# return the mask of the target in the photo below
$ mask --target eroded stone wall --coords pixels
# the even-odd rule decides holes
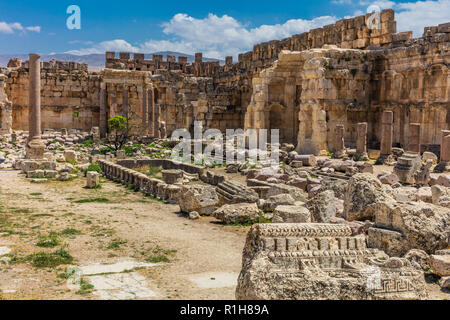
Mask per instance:
[[[54,61],[50,62],[43,62],[41,68],[41,105],[42,129],[57,129],[64,128],[88,131],[94,126],[98,126],[99,116],[99,93],[101,77],[98,73],[88,72],[86,64]],[[28,62],[16,64],[17,65],[9,70],[6,82],[6,93],[12,104],[13,130],[28,130],[28,105],[29,75]]]

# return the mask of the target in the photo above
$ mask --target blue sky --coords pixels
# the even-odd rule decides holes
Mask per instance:
[[[81,0],[23,1],[0,0],[0,54],[38,52],[43,54],[67,52],[77,54],[102,53],[107,50],[141,52],[149,53],[157,51],[177,51],[190,54],[201,50],[207,57],[222,58],[227,55],[235,56],[240,52],[251,50],[253,44],[274,39],[279,39],[317,27],[332,23],[341,18],[364,14],[369,6],[373,4],[378,5],[381,9],[392,8],[396,9],[397,32],[413,30],[416,36],[421,36],[424,26],[435,25],[450,21],[450,0],[403,1],[377,0],[323,0],[305,1],[301,0],[217,1],[162,1],[128,1]],[[81,30],[67,30],[66,19],[70,16],[66,12],[69,5],[78,5],[81,10]]]

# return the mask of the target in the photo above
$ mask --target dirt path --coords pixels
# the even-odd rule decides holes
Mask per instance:
[[[120,292],[123,282],[129,295],[115,295],[115,297],[157,299],[234,299],[235,283],[241,267],[242,251],[248,227],[226,227],[209,218],[192,221],[178,214],[179,206],[162,203],[108,181],[103,181],[101,189],[91,190],[84,189],[85,179],[79,178],[69,182],[52,181],[41,184],[33,184],[16,171],[0,171],[0,248],[11,251],[6,257],[13,259],[7,263],[0,262],[0,299],[96,299],[108,297],[100,292]],[[94,288],[79,291],[69,288],[64,277],[67,265],[40,268],[32,266],[35,262],[29,255],[38,252],[52,253],[63,247],[75,260],[69,265],[87,266],[97,263],[103,266],[131,260],[135,263],[158,263],[158,265],[130,270],[113,274],[107,271],[98,273],[100,277],[85,277],[89,282],[94,284]],[[46,241],[57,245],[51,248],[36,246]],[[143,288],[133,288],[133,281],[145,284]],[[109,291],[117,282],[119,287]],[[131,277],[124,280],[128,273]]]

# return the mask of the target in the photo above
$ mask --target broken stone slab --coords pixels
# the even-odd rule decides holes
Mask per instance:
[[[343,207],[343,201],[336,198],[333,191],[328,190],[319,193],[313,198],[306,203],[306,207],[308,208],[311,213],[313,222],[322,223],[330,223],[330,218],[342,215]]]
[[[90,189],[97,188],[99,185],[99,173],[97,172],[90,171],[86,173],[86,187]]]
[[[254,225],[248,234],[243,254],[242,267],[236,290],[236,300],[312,300],[405,299],[426,299],[427,295],[423,274],[412,267],[408,260],[400,258],[390,258],[380,250],[367,248],[364,236],[353,236],[350,227],[343,225],[302,223],[304,224],[262,224]]]
[[[65,161],[71,163],[73,162],[77,162],[77,156],[75,151],[73,150],[65,150],[64,153],[64,157]]]
[[[303,166],[312,166],[312,167],[316,166],[316,157],[313,155],[295,155],[293,159],[293,160],[297,161],[301,161]]]
[[[264,201],[263,210],[267,212],[271,212],[275,210],[278,206],[285,205],[293,205],[295,204],[295,200],[291,195],[286,193],[287,194],[280,194],[272,196],[271,196],[266,200]]]
[[[305,206],[301,205],[280,205],[276,207],[276,208],[273,214],[272,223],[311,223],[311,214]]]
[[[363,234],[366,232],[366,227],[364,223],[363,222],[355,221],[346,221],[345,219],[338,217],[331,217],[329,223],[334,224],[341,224],[346,225],[350,227],[352,231],[352,235],[354,236],[358,235]]]
[[[447,248],[449,244],[449,237],[448,237],[450,218],[450,209],[423,202],[411,202],[405,203],[397,202],[391,198],[382,202],[376,203],[370,207],[371,214],[375,217],[375,225],[369,229],[368,236],[368,245],[372,248],[377,248],[384,251],[391,256],[402,256],[412,249],[420,249],[429,254],[433,254],[437,250]]]
[[[400,181],[398,177],[395,173],[387,173],[389,174],[382,175],[378,177],[378,178],[382,184],[393,185],[397,184]]]
[[[429,256],[425,251],[417,249],[411,249],[411,250],[407,252],[404,258],[411,262],[411,263],[415,269],[419,270],[429,270],[430,268],[429,260]]]
[[[259,209],[255,203],[250,204],[248,203],[242,203],[240,204],[231,204],[225,205],[219,208],[212,213],[214,217],[226,224],[241,223],[245,223],[250,222],[255,220],[259,217],[260,213]]]
[[[450,255],[431,255],[429,261],[431,268],[433,272],[434,273],[442,277],[449,276],[450,276]]]
[[[359,173],[361,174],[356,174],[350,178],[344,200],[344,207],[343,218],[349,221],[356,220],[370,220],[373,213],[367,210],[373,205],[387,198],[388,196],[387,192],[383,188],[381,183],[374,175],[367,173]]]
[[[183,172],[182,170],[178,170],[174,169],[176,170],[162,170],[162,178],[165,183],[169,184],[173,184],[182,183],[183,181]]]
[[[189,213],[195,211],[202,215],[210,215],[219,207],[220,203],[218,196],[214,188],[210,186],[192,185],[183,186],[181,191],[179,195],[178,203],[182,212]]]
[[[422,155],[422,161],[424,162],[428,162],[426,161],[431,160],[435,165],[438,161],[438,156],[431,152],[424,152]]]

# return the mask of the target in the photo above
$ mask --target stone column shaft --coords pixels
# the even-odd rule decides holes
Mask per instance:
[[[421,140],[420,142],[421,134],[421,125],[418,123],[412,123],[409,125],[408,140],[408,151],[410,152],[419,153],[420,155],[421,149]]]
[[[345,145],[344,140],[345,130],[344,125],[336,125],[336,129],[335,132],[336,134],[335,139],[336,137],[335,144],[335,151],[337,152],[341,152],[345,149]]]
[[[153,90],[150,88],[147,93],[148,99],[148,124],[147,122],[148,129],[153,130],[153,114],[154,110],[153,95]]]
[[[143,88],[142,108],[142,121],[143,129],[145,130],[147,129],[147,125],[148,111],[147,112],[148,106],[148,89],[146,85]]]
[[[122,112],[124,115],[124,117],[128,119],[128,110],[129,104],[128,106],[129,100],[128,91],[128,87],[129,86],[125,85],[123,87],[123,97]]]
[[[390,155],[392,152],[393,130],[393,112],[391,111],[384,111],[382,115],[381,128],[381,139],[380,154],[383,155]]]
[[[441,149],[441,154],[440,158],[441,162],[450,162],[450,130],[442,130]]]
[[[368,126],[367,122],[362,122],[364,123],[358,123],[357,128],[357,139],[356,150],[357,154],[365,154],[367,151],[367,130]]]
[[[106,136],[107,128],[107,114],[106,110],[107,96],[106,84],[102,84],[101,86],[100,93],[100,109],[99,122],[100,137],[103,138]]]
[[[154,137],[156,138],[160,138],[160,129],[159,131],[160,125],[160,105],[157,103],[154,104],[153,123],[153,127]]]
[[[30,54],[29,57],[29,140],[36,139],[40,139],[41,135],[41,115],[40,108],[41,104],[40,93],[41,84],[40,71],[40,55],[36,54]]]

